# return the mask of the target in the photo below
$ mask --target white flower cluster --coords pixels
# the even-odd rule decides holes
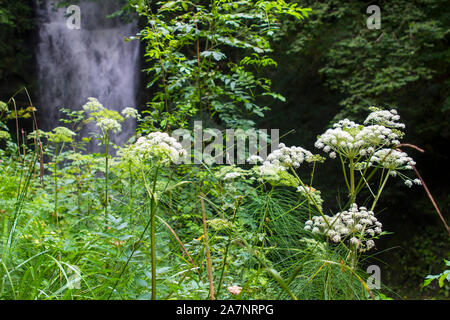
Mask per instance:
[[[404,181],[404,184],[409,187],[412,187],[413,184],[420,185],[422,185],[422,181],[419,179],[417,179],[411,180],[408,179]]]
[[[334,124],[333,125],[334,128],[352,128],[360,126],[356,123],[348,119],[343,119]]]
[[[124,156],[130,157],[134,160],[144,161],[150,159],[158,158],[164,162],[168,161],[176,162],[187,155],[186,151],[178,141],[164,132],[152,132],[146,136],[140,137],[136,142],[136,143],[130,146],[129,150],[121,153]]]
[[[332,217],[325,215],[324,217],[320,216],[315,216],[310,220],[306,221],[304,229],[317,234],[322,234],[328,236],[332,241],[336,243],[341,241],[345,238],[349,238],[350,243],[355,246],[361,251],[369,250],[374,246],[374,242],[371,238],[382,233],[382,224],[377,219],[372,211],[368,211],[365,207],[358,208],[357,204],[353,204],[348,211],[343,211]]]
[[[272,164],[268,162],[264,162],[263,165],[259,166],[258,168],[258,172],[260,176],[269,176],[267,177],[277,176],[278,172],[281,170],[285,170],[285,167],[280,167],[282,166]]]
[[[49,139],[50,141],[58,143],[63,142],[67,143],[72,141],[74,135],[75,137],[76,133],[69,129],[65,127],[55,127],[49,135]]]
[[[393,171],[401,169],[411,169],[416,164],[411,157],[410,157],[404,152],[399,151],[394,149],[383,149],[376,151],[370,159],[370,164],[372,165],[376,163],[385,168]]]
[[[366,145],[377,146],[375,147],[382,146],[387,146],[396,145],[400,143],[399,139],[401,138],[399,133],[389,128],[379,125],[372,125],[363,127],[355,136],[356,141],[363,141]]]
[[[90,97],[87,103],[82,107],[84,111],[94,113],[91,118],[87,119],[90,121],[95,119],[96,125],[100,128],[104,135],[111,133],[119,133],[122,129],[121,123],[123,119],[118,112],[106,109],[96,98]]]
[[[393,128],[397,128],[402,129],[406,127],[403,123],[399,123],[400,117],[395,109],[390,110],[379,110],[375,108],[375,111],[374,111],[368,115],[368,116],[364,122],[364,124],[377,124],[388,127]]]
[[[88,101],[82,108],[87,112],[97,112],[104,109],[104,107],[96,98],[90,97],[89,96]]]
[[[370,126],[346,127],[342,126],[327,130],[324,134],[319,137],[315,144],[318,149],[322,149],[324,152],[329,154],[330,158],[335,158],[337,153],[347,157],[366,156],[374,152],[376,147],[383,146],[399,145],[400,136],[391,129],[378,125],[372,125]]]
[[[263,158],[257,155],[251,155],[247,160],[247,161],[249,164],[253,164],[262,163],[264,161]]]
[[[226,173],[223,179],[226,180],[232,180],[241,176],[241,173],[237,172],[230,172]]]
[[[286,169],[292,167],[297,168],[305,161],[313,161],[314,155],[309,151],[301,147],[291,146],[293,147],[287,147],[281,142],[278,149],[269,154],[266,160],[262,165],[270,165],[280,167],[279,169]]]
[[[403,124],[393,122],[397,117],[391,112],[396,112],[395,110],[387,111],[391,116],[389,122],[385,118],[387,117],[385,113],[381,113],[385,117],[383,121],[379,121],[380,124],[375,124],[363,126],[347,119],[342,120],[335,124],[333,128],[328,130],[318,138],[315,144],[316,148],[320,149],[329,154],[330,158],[334,158],[339,154],[345,157],[352,158],[359,156],[369,156],[380,148],[399,145],[402,133],[396,129],[391,129],[391,127],[400,128]],[[375,123],[381,116],[376,114],[383,111],[373,111],[366,120],[364,124]],[[387,123],[386,126],[381,124]]]
[[[121,124],[117,120],[109,118],[100,118],[97,123],[97,126],[104,132],[108,132],[117,133],[121,131]]]
[[[138,118],[139,115],[137,110],[135,108],[128,107],[124,109],[123,109],[121,113],[126,118]]]

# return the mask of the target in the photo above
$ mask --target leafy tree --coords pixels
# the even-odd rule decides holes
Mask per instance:
[[[297,4],[288,4],[283,1],[242,1],[216,0],[214,1],[162,1],[154,4],[144,1],[130,1],[141,15],[147,18],[148,24],[141,32],[140,37],[146,44],[145,57],[150,65],[146,70],[152,77],[147,87],[158,87],[152,101],[147,103],[151,114],[145,118],[146,126],[177,127],[184,127],[190,118],[196,116],[212,118],[228,127],[248,128],[254,125],[253,117],[261,117],[268,107],[258,103],[258,97],[267,96],[282,100],[283,96],[271,91],[271,81],[261,75],[261,70],[278,65],[268,54],[272,51],[270,41],[274,36],[280,25],[280,17],[287,15],[303,21],[309,10],[300,8]]]
[[[322,116],[332,111],[339,118],[361,119],[362,110],[372,105],[388,108],[397,106],[406,124],[408,141],[422,147],[426,152],[422,154],[414,153],[420,171],[444,215],[448,217],[449,192],[447,182],[450,177],[447,170],[443,170],[443,164],[448,161],[449,117],[449,31],[450,19],[447,2],[438,0],[400,1],[378,1],[381,12],[381,29],[368,30],[366,23],[368,16],[366,9],[373,2],[323,0],[325,1],[301,1],[302,5],[311,7],[312,11],[305,23],[298,25],[284,19],[275,49],[277,60],[285,62],[279,66],[282,74],[274,77],[274,88],[286,96],[287,104],[274,106],[268,117],[281,115],[280,128],[297,129],[301,134],[294,137],[306,145],[315,139],[309,133],[314,127],[327,125]],[[410,250],[416,250],[428,237],[423,231],[423,226],[428,224],[437,235],[445,231],[424,191],[418,188],[413,197],[414,201],[398,203],[399,197],[403,197],[406,190],[391,188],[381,206],[387,206],[392,215],[386,215],[385,222],[396,235],[379,248],[381,249],[403,244]],[[428,271],[423,266],[431,266],[421,255],[398,262],[392,254],[384,256],[393,263],[395,270],[389,280],[392,285],[394,277],[411,277],[411,268],[421,268],[420,275]],[[430,260],[437,261],[447,254],[448,248],[446,243]],[[411,234],[418,234],[417,240],[411,240]],[[401,270],[404,265],[412,266],[406,271]],[[404,250],[397,256],[407,256]],[[328,175],[333,176],[334,172],[330,170]]]
[[[310,5],[313,11],[310,19],[300,26],[290,49],[290,53],[311,52],[319,52],[321,64],[319,73],[324,76],[329,87],[342,93],[340,118],[349,114],[358,115],[370,105],[397,105],[408,118],[421,119],[415,124],[419,134],[434,134],[438,131],[448,132],[448,118],[450,105],[448,73],[450,69],[450,50],[448,44],[450,17],[445,11],[445,0],[400,1],[392,2],[382,0],[379,4],[381,11],[381,29],[369,29],[366,25],[367,18],[366,9],[369,4],[363,5],[356,1],[330,1],[306,1],[305,5]],[[288,24],[284,29],[292,31],[292,25]],[[418,90],[427,97],[417,97]]]

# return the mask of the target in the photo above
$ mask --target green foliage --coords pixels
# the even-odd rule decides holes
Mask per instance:
[[[291,163],[287,162],[285,168],[272,167],[278,174],[276,180],[260,166],[248,169],[231,166],[173,166],[176,158],[172,152],[162,152],[176,149],[178,143],[166,133],[156,132],[140,138],[133,144],[120,148],[116,156],[108,156],[107,143],[114,130],[104,130],[98,138],[105,144],[105,154],[80,154],[86,141],[77,141],[75,134],[93,119],[99,124],[105,119],[119,119],[118,113],[112,113],[93,98],[79,112],[64,111],[63,124],[72,124],[71,129],[60,126],[49,132],[37,131],[29,137],[30,144],[19,147],[11,141],[0,153],[0,173],[3,181],[0,191],[0,226],[3,231],[0,246],[0,297],[4,299],[205,299],[215,292],[217,298],[264,299],[276,297],[284,299],[365,299],[364,274],[359,270],[353,251],[341,241],[332,243],[325,237],[311,233],[305,227],[305,221],[315,215],[324,215],[320,192],[304,185]],[[323,162],[323,158],[300,148],[305,154],[303,170],[307,170],[307,163]],[[4,111],[10,113],[10,106],[2,104]],[[301,185],[308,193],[294,190]],[[308,180],[313,183],[314,172]],[[240,288],[238,293],[229,288]],[[235,178],[228,179],[231,172]]]
[[[260,104],[260,97],[271,96],[276,99],[285,99],[272,91],[270,80],[261,76],[261,71],[265,68],[276,66],[276,62],[268,56],[272,51],[270,42],[279,26],[281,16],[292,16],[297,20],[303,20],[309,10],[300,8],[295,4],[290,4],[280,1],[165,1],[152,5],[148,4],[144,1],[130,1],[141,15],[147,17],[147,25],[140,33],[140,38],[146,45],[145,58],[150,65],[146,70],[152,77],[148,87],[157,86],[152,102],[146,103],[149,109],[143,126],[149,128],[156,127],[167,128],[185,127],[190,119],[199,114],[203,118],[211,117],[221,124],[229,128],[246,128],[254,126],[254,117],[262,117],[268,107]]]
[[[172,151],[167,144],[155,145],[130,141],[114,155],[109,155],[110,137],[120,130],[124,117],[92,100],[80,111],[63,110],[61,125],[48,132],[38,131],[32,103],[18,111],[12,98],[8,103],[0,103],[0,179],[0,299],[208,299],[213,292],[220,299],[389,299],[382,292],[369,289],[365,282],[367,274],[360,269],[370,242],[386,234],[371,235],[359,230],[344,231],[333,228],[329,219],[337,218],[358,202],[374,210],[391,174],[412,183],[400,170],[409,169],[392,161],[388,166],[384,160],[396,149],[377,136],[358,137],[370,124],[344,126],[334,143],[331,139],[323,150],[341,166],[343,179],[348,192],[335,204],[337,186],[319,191],[314,188],[315,171],[324,158],[307,154],[300,168],[292,163],[253,167],[173,165]],[[127,5],[112,15],[124,15],[136,9],[145,25],[138,36],[145,44],[146,69],[154,95],[140,118],[140,134],[186,126],[195,118],[206,119],[219,127],[247,129],[269,110],[269,97],[285,103],[283,95],[273,91],[270,76],[279,62],[287,64],[274,49],[273,40],[283,40],[291,55],[310,56],[331,89],[342,93],[340,118],[345,114],[358,115],[372,104],[396,104],[421,85],[446,94],[433,105],[433,117],[439,118],[438,126],[430,119],[417,127],[417,134],[444,131],[449,108],[448,81],[440,81],[448,70],[448,19],[439,8],[440,1],[399,2],[382,7],[382,30],[376,31],[365,28],[366,16],[354,1],[307,1],[301,6],[311,6],[314,11],[300,8],[295,2],[273,1],[163,1],[156,3],[139,0],[129,0]],[[0,47],[0,79],[20,74],[21,44],[30,14],[25,1],[6,4],[0,1],[0,23],[5,36]],[[82,126],[94,121],[102,130],[95,137],[104,148],[104,154],[88,154],[85,149],[90,137],[79,137]],[[27,139],[10,133],[6,121],[18,118],[29,118],[35,130]],[[430,236],[414,254],[422,255],[430,265],[435,255],[428,254],[433,242]],[[430,285],[435,278],[440,286],[447,289],[449,274],[447,270],[439,275],[428,277],[425,284]],[[428,105],[423,100],[417,108],[406,113],[422,120]],[[315,219],[323,218],[322,233],[308,226]],[[405,273],[423,274],[422,269],[408,266]],[[404,133],[395,129],[387,134],[402,137]],[[383,149],[385,157],[373,158],[374,153]],[[340,211],[332,217],[325,215],[337,207]],[[22,9],[24,14],[19,27],[18,18]],[[387,122],[377,123],[387,129]],[[352,144],[359,139],[362,145]],[[307,17],[304,24],[297,23]]]
[[[28,34],[33,27],[31,0],[19,0],[15,1],[1,0],[0,5],[0,81],[11,80],[17,77],[23,79],[25,75],[25,70],[24,66],[26,61],[30,59],[32,55],[25,49],[25,40]]]
[[[450,280],[450,268],[448,268],[448,269],[437,275],[429,275],[427,276],[425,281],[424,282],[424,286],[428,286],[433,280],[438,280],[438,283],[440,288],[444,287],[445,283],[446,285],[445,280],[447,281],[447,287]],[[450,267],[450,261],[444,259],[444,260],[446,267]]]
[[[366,27],[366,20],[369,15],[365,14],[366,7],[359,5],[352,1],[340,2],[331,0],[320,2],[306,2],[313,10],[311,18],[306,21],[291,48],[292,53],[320,48],[324,50],[321,56],[323,66],[319,71],[325,76],[330,87],[345,94],[345,98],[340,102],[343,109],[342,114],[359,113],[369,105],[391,104],[398,105],[399,99],[412,84],[419,83],[434,82],[447,72],[450,52],[446,43],[449,31],[448,27],[450,22],[448,16],[440,7],[445,6],[444,1],[437,0],[412,2],[408,1],[384,2],[380,3],[381,13],[381,30],[371,30]],[[433,109],[437,113],[446,112],[445,98]],[[442,81],[442,90],[449,87],[449,81]],[[322,35],[330,29],[336,30],[326,37]]]

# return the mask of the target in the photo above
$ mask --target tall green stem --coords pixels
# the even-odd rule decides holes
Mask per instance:
[[[350,170],[350,202],[351,204],[355,202],[356,197],[355,190],[355,186],[354,167],[354,162],[352,157],[350,160],[349,168]]]
[[[229,249],[232,239],[233,239],[231,234],[228,235],[228,240],[226,246],[225,253],[223,259],[222,267],[221,272],[219,283],[216,294],[216,298],[220,297],[219,296],[224,277],[225,269],[226,266]],[[234,223],[240,203],[240,202],[242,198],[239,198],[236,209],[234,211],[233,216],[231,221],[231,225],[234,225]]]
[[[105,228],[107,228],[106,224],[108,216],[108,203],[109,205],[108,196],[108,183],[109,163],[109,132],[107,132],[105,136],[105,202],[104,200],[105,206],[104,214],[105,218]]]
[[[56,154],[55,153],[54,170],[54,209],[54,213],[56,221],[57,226],[58,224],[58,214],[57,210],[58,206],[58,188],[57,169],[57,160],[58,158]]]
[[[152,300],[155,300],[157,291],[156,288],[156,248],[155,225],[155,220],[157,205],[158,205],[156,195],[155,197],[156,184],[159,168],[157,166],[153,182],[152,190],[150,190],[146,180],[144,171],[142,169],[142,175],[145,187],[147,192],[150,197],[150,218],[147,223],[137,242],[133,247],[133,249],[125,264],[120,273],[108,297],[108,301],[110,299],[127,267],[133,256],[135,252],[141,243],[149,227],[151,231],[151,254],[152,276]]]
[[[58,179],[57,175],[58,163],[59,156],[62,151],[64,147],[64,143],[63,142],[59,151],[57,145],[55,146],[55,150],[54,169],[54,213],[56,221],[57,226],[59,222],[58,213]]]
[[[373,211],[385,186],[389,177],[389,172],[391,171],[388,171],[384,180],[381,186],[378,191],[373,203],[371,207],[370,211]]]
[[[157,209],[158,201],[155,193],[156,189],[156,184],[159,170],[159,166],[157,166],[156,169],[153,182],[152,190],[150,193],[147,184],[145,180],[145,176],[143,173],[143,177],[146,187],[147,191],[151,198],[150,207],[151,205],[150,212],[150,222],[151,244],[151,255],[152,277],[152,297],[151,295],[152,300],[156,300],[157,295],[156,276],[156,266],[157,268],[156,252],[155,221],[155,217]]]

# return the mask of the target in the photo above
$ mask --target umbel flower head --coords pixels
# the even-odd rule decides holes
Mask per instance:
[[[88,102],[81,108],[87,112],[96,112],[100,111],[104,109],[104,107],[97,99],[93,97],[89,97],[88,100]]]
[[[121,131],[121,124],[117,120],[109,118],[100,118],[97,123],[97,126],[104,132],[108,132],[117,133]]]
[[[394,149],[381,149],[374,153],[370,160],[371,165],[377,164],[387,169],[392,170],[412,169],[412,167],[416,164],[411,157],[410,157],[404,152],[399,151]]]
[[[147,160],[153,161],[154,160],[163,163],[172,162],[176,163],[188,154],[187,153],[182,146],[175,138],[171,137],[165,132],[153,132],[145,136],[141,137],[133,144],[127,148],[120,151],[120,153],[123,157],[133,161],[144,162]]]
[[[306,221],[304,229],[312,232],[316,234],[321,234],[329,237],[331,241],[336,243],[348,239],[350,243],[361,251],[370,250],[374,245],[372,238],[382,233],[382,224],[377,219],[372,211],[368,211],[365,207],[359,207],[355,204],[353,204],[348,211],[342,211],[332,217],[326,215],[322,216],[315,216],[310,220]]]
[[[73,141],[73,137],[77,134],[76,133],[69,129],[65,127],[57,127],[52,130],[52,132],[48,134],[48,140],[57,143],[69,143]]]
[[[223,180],[233,180],[241,176],[241,173],[237,172],[228,172],[228,174],[227,172],[223,178]]]
[[[264,161],[265,160],[261,157],[257,155],[251,155],[247,160],[248,163],[250,164],[254,164],[263,163]]]
[[[287,147],[281,142],[278,149],[269,154],[266,160],[263,165],[279,166],[281,170],[284,170],[291,167],[298,168],[304,161],[311,162],[315,160],[314,155],[309,151],[301,147],[291,146],[293,147]]]
[[[299,168],[302,163],[306,162],[323,161],[322,157],[318,155],[314,155],[309,151],[301,147],[291,146],[293,147],[287,147],[282,143],[280,143],[278,148],[268,155],[265,161],[260,157],[254,155],[247,160],[250,163],[264,162],[260,166],[256,166],[252,169],[262,181],[266,181],[275,186],[278,185],[298,187],[298,182],[295,177],[288,172],[288,169],[294,169]]]
[[[410,187],[414,184],[421,185],[422,183],[420,179],[415,179],[413,180],[404,174],[399,171],[408,170],[412,170],[415,165],[415,161],[404,152],[394,149],[381,149],[376,151],[373,155],[369,160],[369,166],[381,167],[388,170],[389,175],[394,177],[398,176],[402,178],[406,186]]]
[[[227,288],[227,290],[233,295],[239,295],[241,293],[242,289],[243,288],[237,285],[234,285]]]
[[[361,125],[347,119],[342,120],[335,124],[333,128],[328,130],[317,139],[315,146],[320,149],[329,154],[330,158],[334,158],[338,155],[348,158],[353,158],[371,156],[377,149],[391,147],[400,144],[400,140],[404,134],[397,128],[403,128],[404,125],[396,122],[399,118],[396,114],[396,110],[387,111],[388,115],[384,112],[377,110],[368,115],[364,125]]]
[[[399,123],[400,117],[396,109],[388,110],[382,110],[375,107],[371,107],[370,110],[374,112],[369,114],[369,115],[364,122],[364,124],[376,124],[381,125],[386,127],[403,129],[406,126],[402,123]]]
[[[128,108],[123,109],[121,113],[126,119],[131,118],[138,118],[139,114],[138,115],[138,110],[134,109],[136,108],[126,107]]]
[[[85,105],[82,106],[83,110],[89,113],[90,117],[87,121],[95,121],[97,126],[101,129],[103,135],[107,136],[111,133],[117,133],[122,130],[121,123],[125,120],[118,112],[113,110],[109,110],[102,105],[96,98],[90,97]],[[127,111],[127,113],[131,113],[133,111]]]

